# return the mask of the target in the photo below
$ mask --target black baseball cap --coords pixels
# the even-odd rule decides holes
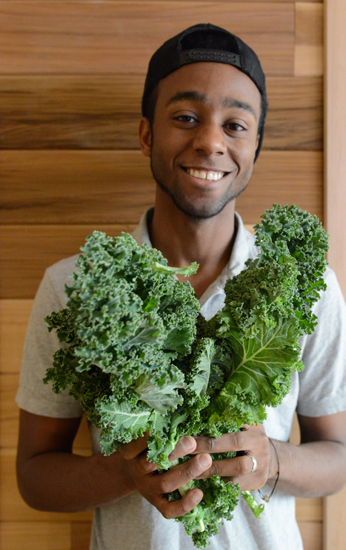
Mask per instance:
[[[142,113],[144,117],[148,117],[148,108],[150,95],[161,80],[184,65],[199,62],[213,62],[229,64],[235,67],[247,75],[255,84],[261,95],[261,123],[259,129],[259,142],[255,157],[255,161],[260,151],[263,139],[264,125],[267,109],[267,98],[265,76],[256,53],[244,42],[239,38],[223,28],[210,24],[197,24],[183,31],[165,42],[153,55],[149,63],[142,100]]]

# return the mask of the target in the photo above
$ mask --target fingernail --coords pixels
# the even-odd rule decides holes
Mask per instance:
[[[211,464],[211,459],[210,455],[206,454],[202,454],[198,456],[198,461],[201,466],[205,468],[209,467]]]
[[[181,441],[181,444],[185,452],[188,453],[194,451],[196,444],[195,440],[192,437],[188,436],[184,436]]]

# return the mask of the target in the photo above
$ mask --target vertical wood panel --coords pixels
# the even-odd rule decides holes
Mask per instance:
[[[322,76],[323,72],[323,4],[296,3],[296,4],[296,34],[295,57],[295,76]]]
[[[346,165],[346,73],[346,58],[344,54],[346,50],[346,5],[344,0],[325,0],[325,64],[326,68],[325,77],[325,145],[324,149],[325,169],[325,215],[326,227],[331,235],[328,259],[331,265],[335,270],[340,282],[346,299],[346,242],[344,228],[346,208],[346,187],[345,183]],[[346,524],[345,520],[346,498],[346,488],[338,494],[325,499],[324,508],[324,550],[343,550],[346,546]]]

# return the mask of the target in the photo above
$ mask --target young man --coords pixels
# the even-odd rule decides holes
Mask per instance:
[[[232,519],[211,542],[209,548],[300,550],[302,545],[295,519],[294,497],[324,496],[340,489],[346,481],[346,319],[345,306],[333,273],[329,270],[326,277],[328,289],[316,307],[319,323],[315,334],[301,339],[305,372],[293,376],[291,391],[279,407],[269,411],[265,425],[246,427],[242,431],[214,439],[196,436],[181,438],[171,459],[192,453],[193,458],[172,470],[158,475],[154,466],[146,461],[146,440],[141,437],[107,458],[99,453],[96,430],[91,427],[94,443],[94,456],[79,457],[71,451],[82,413],[79,404],[67,395],[55,395],[41,381],[58,345],[55,336],[47,332],[43,319],[54,309],[60,309],[65,302],[64,285],[75,268],[75,258],[70,258],[47,270],[36,299],[26,341],[20,387],[17,398],[21,413],[18,459],[18,481],[21,492],[28,504],[40,510],[75,511],[96,508],[90,548],[106,550],[115,549],[188,550],[194,547],[179,523],[166,520],[191,511],[202,497],[201,490],[193,489],[179,502],[168,502],[164,495],[196,477],[207,477],[215,473],[240,485],[242,489],[272,491],[280,465],[280,480],[261,520],[254,518],[246,505],[239,504]],[[161,250],[171,265],[177,266],[197,261],[200,266],[198,273],[189,279],[200,300],[203,315],[208,319],[223,306],[225,281],[242,270],[247,259],[256,256],[253,237],[245,230],[240,217],[235,212],[235,199],[247,186],[260,148],[267,105],[264,75],[257,57],[241,40],[222,29],[209,25],[196,25],[166,42],[154,55],[150,63],[143,98],[143,118],[140,124],[140,142],[143,153],[150,158],[156,189],[155,207],[145,214],[133,235],[139,243],[145,242]],[[297,446],[287,443],[295,410],[297,409],[303,443]],[[211,453],[230,451],[246,452],[234,458],[212,462]]]

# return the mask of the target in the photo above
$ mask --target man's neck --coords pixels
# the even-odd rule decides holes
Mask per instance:
[[[188,216],[175,207],[166,208],[159,204],[156,205],[150,227],[150,237],[153,246],[161,251],[167,259],[170,266],[188,265],[195,260],[200,266],[197,273],[188,279],[200,298],[210,284],[217,278],[229,261],[233,246],[235,235],[234,212],[235,203],[233,201],[224,208],[221,213],[209,219],[197,220]],[[178,277],[182,280],[187,280],[183,277]]]

